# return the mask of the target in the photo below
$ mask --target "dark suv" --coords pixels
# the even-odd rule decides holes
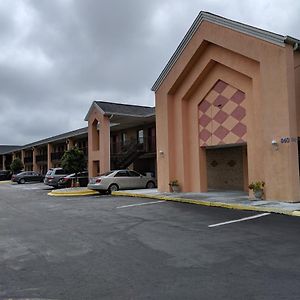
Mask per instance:
[[[0,181],[3,180],[10,180],[12,176],[12,175],[11,171],[5,170],[0,170]]]
[[[69,174],[64,170],[61,168],[50,168],[46,174],[44,181],[44,184],[55,187],[56,189],[58,186],[58,182],[60,178],[64,177]]]

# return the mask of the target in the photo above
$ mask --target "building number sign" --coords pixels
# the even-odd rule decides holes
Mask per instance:
[[[281,137],[280,142],[283,144],[293,143],[297,143],[298,139],[295,137]]]

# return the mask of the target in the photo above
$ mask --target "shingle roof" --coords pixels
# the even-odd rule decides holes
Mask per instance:
[[[124,104],[107,102],[101,101],[95,101],[96,104],[107,114],[117,114],[133,116],[146,116],[151,115],[155,113],[155,108],[153,107],[134,105]]]
[[[16,146],[15,148],[8,150],[4,152],[0,152],[0,154],[5,154],[10,153],[13,151],[20,151],[20,150],[45,144],[56,141],[62,139],[66,139],[80,135],[85,134],[87,134],[88,130],[88,127],[84,127],[76,130],[71,131],[61,134],[47,138],[31,143],[21,146]],[[1,147],[0,150],[1,151]]]
[[[12,150],[17,149],[21,146],[13,145],[0,145],[0,155],[4,153],[14,151]]]
[[[286,44],[292,44],[295,48],[299,50],[300,40],[294,38],[289,36],[285,36],[274,33],[251,26],[216,15],[205,11],[201,11],[186,34],[167,64],[152,87],[151,90],[156,92],[161,84],[168,74],[193,36],[203,21],[206,21],[243,33],[260,39],[280,46],[284,46]]]
[[[136,117],[147,117],[155,115],[155,107],[154,107],[135,105],[116,103],[101,101],[94,101],[90,108],[90,109],[88,113],[85,118],[86,122],[92,110],[95,106],[99,108],[104,114],[109,115],[129,116]]]

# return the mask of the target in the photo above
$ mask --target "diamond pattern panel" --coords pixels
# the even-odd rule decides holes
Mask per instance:
[[[245,93],[221,80],[218,80],[212,89],[198,106],[198,117],[200,146],[213,146],[225,144],[233,144],[246,142],[247,138],[246,116],[245,97]]]

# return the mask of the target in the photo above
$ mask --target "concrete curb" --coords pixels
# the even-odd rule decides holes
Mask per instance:
[[[52,190],[52,191],[48,193],[48,196],[62,197],[66,197],[71,196],[69,197],[80,196],[87,196],[96,195],[100,194],[96,191],[85,189],[87,190],[75,191],[66,191]]]
[[[155,199],[159,200],[172,201],[183,203],[193,204],[205,206],[225,208],[229,209],[244,210],[250,211],[267,212],[281,214],[291,216],[300,217],[300,211],[292,211],[270,207],[258,207],[245,204],[238,204],[218,202],[191,199],[166,196],[158,195],[140,194],[136,194],[128,192],[117,191],[112,193],[112,195],[117,196],[122,196],[135,197]]]
[[[6,180],[4,181],[0,181],[0,184],[5,184],[12,183],[12,181],[10,180]]]

